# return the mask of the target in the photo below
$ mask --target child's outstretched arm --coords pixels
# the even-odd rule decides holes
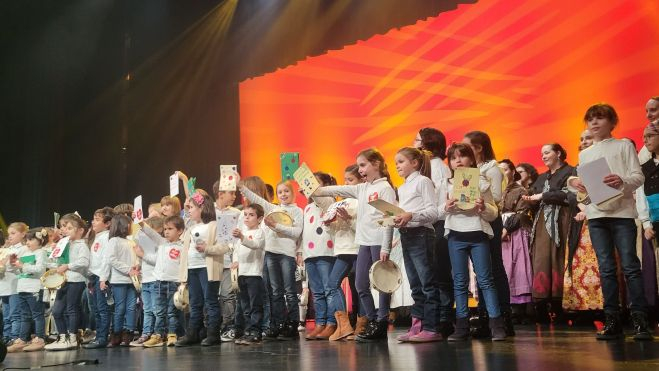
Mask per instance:
[[[314,192],[313,196],[338,196],[346,198],[353,198],[357,199],[359,192],[359,185],[337,185],[335,186],[330,186],[320,187]]]

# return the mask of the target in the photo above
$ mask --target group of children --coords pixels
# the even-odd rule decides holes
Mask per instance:
[[[211,346],[227,340],[244,345],[259,343],[265,338],[285,340],[297,338],[300,318],[296,273],[298,266],[304,266],[315,311],[315,327],[304,336],[308,340],[355,340],[362,343],[387,339],[390,295],[381,292],[375,302],[369,279],[369,270],[376,261],[388,261],[396,228],[412,298],[412,326],[396,339],[401,342],[461,341],[470,337],[468,307],[470,268],[478,282],[479,300],[489,319],[489,336],[496,342],[514,334],[509,318],[511,294],[501,255],[502,239],[507,237],[501,211],[505,176],[495,159],[489,136],[481,131],[468,132],[462,142],[447,147],[442,132],[426,127],[419,131],[413,146],[400,149],[394,159],[396,171],[405,181],[397,190],[392,183],[384,156],[374,148],[362,150],[344,173],[345,185],[338,185],[328,173],[315,173],[321,187],[314,192],[303,210],[295,204],[296,190],[290,181],[281,181],[275,188],[278,203],[273,203],[261,178],[251,176],[238,182],[242,211],[234,207],[236,191],[220,191],[218,181],[213,187],[213,197],[201,189],[187,191],[183,211],[177,197],[164,197],[144,222],[134,225],[131,205],[101,208],[94,213],[90,229],[78,214],[67,214],[59,220],[59,230],[30,229],[23,223],[11,223],[2,261],[0,285],[4,319],[3,336],[10,352],[77,349],[85,323],[82,312],[83,295],[92,309],[96,337],[83,346],[90,349],[121,346]],[[638,262],[628,251],[635,237],[633,191],[643,184],[644,177],[632,144],[611,137],[617,118],[612,107],[602,104],[591,107],[584,118],[596,144],[580,153],[581,164],[605,157],[614,173],[602,179],[604,185],[623,191],[618,207],[606,210],[591,202],[586,210],[602,274],[607,321],[598,339],[621,337],[617,285],[603,283],[617,267],[612,251],[617,248],[628,283],[636,340],[651,339],[644,301],[639,297]],[[459,208],[453,194],[453,172],[459,168],[480,168],[479,197],[469,209]],[[39,278],[49,269],[65,276],[65,281],[57,290],[51,309],[57,330],[57,339],[46,345],[44,288]],[[359,315],[353,328],[341,283],[354,268],[356,290],[351,297],[359,302]],[[368,203],[380,199],[404,209],[388,223],[383,222],[383,213]],[[658,121],[646,128],[646,143],[659,136]],[[237,219],[235,230],[221,231],[220,218]],[[588,192],[578,177],[569,184],[575,191]],[[134,334],[141,321],[141,334],[136,340]]]

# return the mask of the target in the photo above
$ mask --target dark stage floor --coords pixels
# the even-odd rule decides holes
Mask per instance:
[[[609,370],[621,369],[650,371],[659,369],[659,339],[654,342],[635,342],[631,340],[612,342],[600,342],[595,340],[593,330],[587,328],[575,329],[564,328],[552,330],[546,326],[542,327],[525,326],[519,328],[517,337],[506,342],[474,341],[460,343],[398,344],[393,338],[404,331],[401,327],[391,331],[389,343],[361,344],[350,342],[305,341],[293,342],[267,342],[257,346],[240,346],[230,343],[215,347],[169,348],[144,349],[133,348],[9,354],[1,367],[27,367],[68,362],[80,359],[97,359],[102,363],[97,366],[65,366],[57,369],[138,370],[177,369],[189,371],[206,370],[334,370],[412,370],[416,369],[449,370],[522,370],[526,371]]]

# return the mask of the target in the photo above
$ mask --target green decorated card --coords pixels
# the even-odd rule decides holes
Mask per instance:
[[[300,167],[299,152],[289,152],[280,154],[281,172],[283,180],[290,180],[294,179],[294,174],[296,170]]]

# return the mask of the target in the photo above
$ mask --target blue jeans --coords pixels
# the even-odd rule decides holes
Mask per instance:
[[[157,282],[153,281],[154,282],[142,283],[142,290],[141,295],[143,306],[143,324],[142,335],[150,335],[154,333],[155,317],[155,303],[157,299],[158,295],[157,288]]]
[[[73,334],[77,332],[82,309],[82,294],[86,287],[85,282],[66,282],[61,288],[57,290],[56,298],[52,309],[52,313],[56,323],[57,329],[60,334]]]
[[[198,331],[203,327],[204,309],[208,319],[208,330],[215,333],[219,332],[219,327],[221,315],[221,311],[219,303],[219,293],[220,281],[208,281],[208,277],[207,268],[202,268],[188,269],[188,285],[190,300],[190,309],[189,328],[194,331]]]
[[[352,255],[342,254],[337,256],[331,271],[329,275],[328,284],[327,304],[328,314],[327,323],[331,325],[336,325],[336,318],[332,315],[338,311],[346,311],[345,297],[341,285],[344,278],[347,277],[353,265],[357,258],[357,255]],[[358,298],[354,297],[353,300],[359,300]]]
[[[11,340],[16,339],[20,336],[21,318],[20,303],[18,294],[7,296],[2,296],[3,322],[3,338],[6,340]]]
[[[637,228],[633,219],[625,218],[596,218],[587,220],[593,247],[596,253],[599,267],[604,303],[604,312],[612,314],[619,313],[620,309],[617,275],[617,266],[614,249],[617,248],[627,286],[631,312],[647,312],[647,303],[644,293],[644,286],[640,262],[636,254],[636,246]]]
[[[433,225],[435,232],[434,250],[432,248],[431,259],[433,269],[437,278],[440,298],[439,322],[452,322],[454,301],[454,293],[452,271],[448,247],[448,240],[444,235],[445,231],[444,224],[445,220],[440,220]]]
[[[299,311],[295,277],[296,263],[295,258],[282,254],[277,254],[266,251],[265,260],[268,270],[271,288],[271,325],[276,327],[283,323],[288,319],[288,321],[298,323],[299,319]]]
[[[155,321],[153,334],[161,334],[163,337],[168,334],[176,334],[179,323],[179,311],[174,304],[173,297],[177,289],[179,284],[175,282],[163,281],[155,281],[153,287],[154,299],[154,313]],[[167,321],[167,333],[165,333],[165,325]]]
[[[329,318],[334,318],[334,312],[328,312],[329,278],[335,259],[334,257],[316,257],[306,259],[305,263],[310,291],[313,295],[313,301],[315,316],[315,325],[324,325],[329,322]]]
[[[456,318],[466,318],[469,316],[468,301],[468,289],[469,279],[468,260],[470,256],[471,258],[474,270],[477,278],[477,282],[483,294],[480,300],[484,300],[490,318],[496,318],[500,316],[500,312],[497,294],[492,275],[492,271],[490,257],[490,243],[486,234],[482,232],[455,232],[451,231],[448,237],[450,258],[453,272],[454,288],[454,293],[456,304]]]
[[[431,254],[434,247],[434,230],[422,227],[408,229],[400,228],[400,236],[405,267],[414,303],[411,309],[411,317],[422,320],[423,330],[437,332],[438,328],[438,320],[440,309],[440,293],[438,287],[437,279],[431,265]]]
[[[492,274],[496,290],[498,295],[498,299],[500,307],[500,312],[510,312],[510,288],[507,275],[503,264],[502,249],[502,242],[501,238],[503,230],[503,224],[501,216],[500,216],[492,222],[490,224],[493,230],[493,238],[489,239],[490,247],[490,257],[492,269]],[[480,300],[478,304],[480,309],[485,309],[485,307]],[[479,286],[479,297],[482,297],[482,291]]]
[[[109,331],[110,321],[110,309],[107,303],[106,297],[100,287],[100,281],[98,276],[92,275],[89,280],[89,284],[93,287],[92,292],[92,296],[90,303],[95,303],[95,308],[96,338],[97,341],[102,344],[106,344]]]
[[[246,333],[257,333],[260,337],[261,329],[261,325],[263,314],[263,291],[264,287],[262,277],[256,276],[238,276],[238,284],[240,289],[239,294],[239,299],[240,303],[246,323]]]
[[[43,296],[43,291],[41,290],[37,293],[18,293],[21,311],[21,323],[20,338],[24,341],[30,341],[31,330],[32,322],[34,321],[36,336],[42,339],[45,339],[45,322]]]
[[[133,331],[135,330],[136,310],[136,298],[137,296],[136,291],[132,283],[130,284],[113,284],[112,288],[115,304],[113,323],[113,330],[116,334],[123,330]]]
[[[371,267],[374,262],[380,259],[380,254],[381,246],[360,246],[356,262],[356,274],[355,285],[360,299],[360,303],[363,308],[364,313],[370,321],[376,320],[380,321],[384,321],[388,320],[391,294],[379,293],[379,307],[376,313],[374,301],[371,291],[369,273]]]

